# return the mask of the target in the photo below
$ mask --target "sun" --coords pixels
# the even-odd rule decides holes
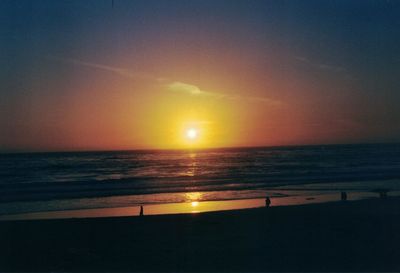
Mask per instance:
[[[194,140],[198,138],[198,130],[194,128],[189,128],[191,129],[186,130],[186,137],[191,140]]]

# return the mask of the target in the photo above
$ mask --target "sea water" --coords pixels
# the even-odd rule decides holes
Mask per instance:
[[[171,150],[84,152],[0,154],[0,214],[7,214],[34,211],[98,208],[201,201],[233,200],[251,198],[263,198],[267,195],[274,197],[286,197],[290,195],[318,194],[327,191],[377,191],[381,190],[400,191],[400,144],[364,144],[362,145],[335,145],[247,148],[212,149],[206,150]]]

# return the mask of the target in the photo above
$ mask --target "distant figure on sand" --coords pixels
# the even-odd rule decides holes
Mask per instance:
[[[143,210],[143,206],[140,206],[140,216],[143,216],[144,214]]]
[[[347,199],[347,193],[343,191],[342,193],[341,191],[341,199],[342,201],[346,201]]]
[[[269,205],[270,207],[271,201],[269,197],[266,197],[265,201],[265,205],[268,209]]]
[[[379,192],[380,198],[385,199],[387,196],[387,191],[386,190],[382,190]]]

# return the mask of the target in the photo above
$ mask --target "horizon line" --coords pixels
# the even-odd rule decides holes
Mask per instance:
[[[400,144],[400,141],[387,141],[385,142],[382,141],[378,142],[356,142],[334,143],[307,144],[297,144],[275,145],[259,145],[251,146],[253,145],[245,146],[247,145],[233,146],[210,147],[208,148],[144,148],[120,149],[91,149],[63,150],[59,150],[27,151],[0,151],[0,155],[15,154],[45,154],[56,153],[95,153],[118,152],[135,152],[168,151],[189,151],[194,152],[212,150],[235,149],[249,149],[272,148],[278,148],[301,147],[324,146],[336,146],[359,145],[377,145],[396,144]]]

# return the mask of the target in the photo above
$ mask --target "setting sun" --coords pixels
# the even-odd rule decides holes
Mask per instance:
[[[198,136],[198,130],[193,128],[191,128],[187,130],[186,133],[186,137],[191,140],[193,140],[197,138]]]

